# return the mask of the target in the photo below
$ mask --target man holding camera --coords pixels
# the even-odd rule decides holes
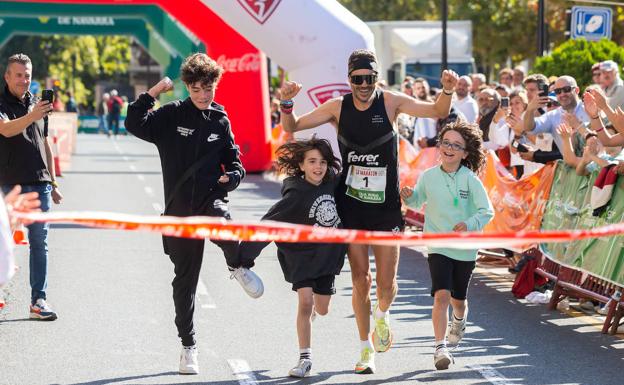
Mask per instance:
[[[22,185],[22,192],[38,192],[41,203],[41,211],[49,211],[51,200],[58,205],[63,198],[59,190],[56,180],[51,148],[44,125],[44,120],[52,110],[51,100],[42,100],[36,101],[29,91],[32,73],[32,63],[29,57],[23,54],[16,54],[9,57],[4,77],[6,84],[0,96],[0,187],[6,195],[16,185]],[[34,223],[28,226],[28,237],[30,245],[30,275],[31,295],[30,318],[51,321],[56,319],[57,315],[46,302],[48,259],[47,237],[49,225],[45,223]]]
[[[559,103],[560,107],[549,111],[540,116],[533,118],[536,114],[539,108],[545,108],[549,102],[549,99],[546,90],[541,91],[538,96],[530,101],[525,114],[523,131],[533,133],[531,134],[547,133],[551,134],[558,150],[563,148],[563,141],[556,129],[565,119],[578,121],[578,126],[588,123],[590,120],[585,111],[582,103],[579,97],[579,88],[574,78],[570,76],[565,75],[558,78],[555,83],[554,92]],[[536,151],[529,151],[522,154],[522,159],[542,163],[562,158],[561,153],[553,151],[552,157],[547,159],[536,159]],[[577,130],[580,127],[572,127]],[[516,132],[516,134],[523,134]]]

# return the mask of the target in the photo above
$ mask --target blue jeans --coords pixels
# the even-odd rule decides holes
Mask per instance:
[[[117,114],[110,114],[107,116],[108,120],[108,128],[110,132],[112,130],[114,135],[117,136],[119,132],[119,119],[121,117]]]
[[[106,115],[100,115],[99,118],[99,124],[97,133],[103,132],[107,134],[109,133],[109,131],[107,119]]]
[[[48,247],[47,243],[49,224],[36,222],[28,226],[28,239],[30,246],[30,273],[31,301],[33,305],[39,298],[46,299],[47,278],[48,268]],[[30,185],[21,185],[22,189],[22,193],[33,192],[39,193],[39,200],[42,202],[40,208],[43,213],[49,211],[51,203],[51,196],[52,186],[46,182],[46,184]],[[14,186],[12,185],[3,185],[1,187],[4,194],[8,193]]]

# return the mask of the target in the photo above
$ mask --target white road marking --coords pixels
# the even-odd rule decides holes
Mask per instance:
[[[163,208],[160,203],[152,203],[152,205],[154,209],[157,213],[161,213],[163,212]]]
[[[476,364],[470,364],[465,366],[476,371],[489,382],[494,385],[512,385],[512,383],[504,377],[501,373],[494,369],[490,367]]]
[[[201,308],[216,309],[216,305],[213,299],[209,293],[206,286],[201,279],[199,279],[197,289],[198,299],[201,304]]]
[[[147,195],[152,196],[154,196],[154,192],[152,188],[148,186],[144,186],[144,191],[145,191]]]
[[[248,364],[245,360],[239,359],[228,359],[228,363],[233,373],[238,381],[242,385],[253,385],[258,384],[254,374],[251,370]]]
[[[142,174],[138,174],[136,175],[139,180],[141,181],[145,181],[145,178]]]
[[[135,165],[131,165],[133,164],[129,165],[130,170],[135,171],[136,171],[136,169]]]
[[[129,161],[129,158],[127,156],[123,156],[123,160],[125,161]]]

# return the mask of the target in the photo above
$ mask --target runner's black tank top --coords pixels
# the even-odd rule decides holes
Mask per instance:
[[[361,208],[397,209],[401,207],[399,191],[398,166],[398,136],[387,116],[384,102],[383,91],[378,89],[374,93],[373,102],[367,110],[361,112],[354,106],[352,93],[344,95],[341,107],[340,120],[338,126],[338,140],[343,166],[336,196],[337,203],[342,211],[346,208],[356,209]]]

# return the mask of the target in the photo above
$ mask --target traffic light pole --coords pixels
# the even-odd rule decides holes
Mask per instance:
[[[538,48],[537,52],[537,56],[539,57],[543,56],[546,50],[545,43],[546,28],[545,21],[545,0],[538,0],[538,19],[537,24],[538,22],[537,35],[538,41],[537,48]]]
[[[447,38],[447,32],[448,10],[448,5],[447,0],[442,0],[442,61],[441,66],[442,64],[442,70],[448,69],[448,59]]]

